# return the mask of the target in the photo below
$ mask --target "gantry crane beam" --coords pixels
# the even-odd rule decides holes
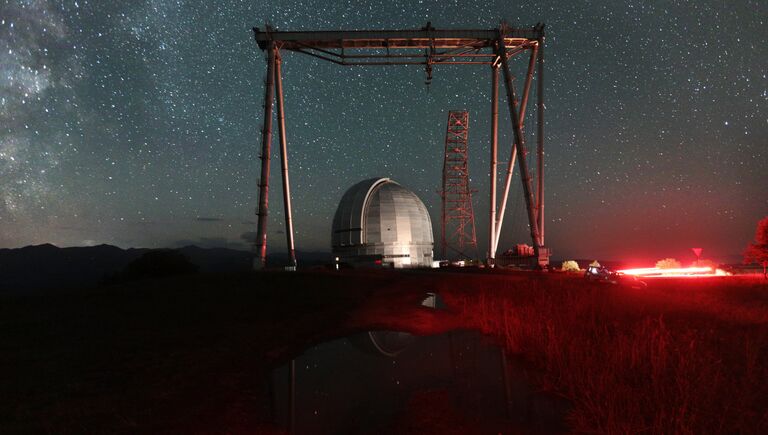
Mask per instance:
[[[289,32],[276,31],[268,26],[265,30],[254,28],[256,42],[262,50],[266,50],[271,42],[276,43],[279,49],[302,53],[344,66],[462,64],[491,65],[497,56],[496,45],[499,38],[499,29],[487,30],[437,30],[428,25],[420,30],[341,31],[323,31]],[[511,57],[538,43],[539,39],[543,34],[543,25],[530,28],[505,28],[503,38],[507,51],[507,57]],[[426,50],[426,53],[417,53],[413,50]]]
[[[280,41],[284,49],[294,50],[308,47],[316,47],[322,49],[367,48],[395,49],[399,48],[422,49],[426,48],[447,49],[464,47],[481,48],[494,48],[499,35],[499,29],[483,30],[435,29],[428,26],[419,30],[337,31],[313,31],[291,32],[278,31],[268,28],[262,30],[254,28],[256,42],[262,50],[266,50],[270,41]],[[536,40],[543,36],[543,27],[531,28],[507,28],[503,36],[506,47],[512,47]]]

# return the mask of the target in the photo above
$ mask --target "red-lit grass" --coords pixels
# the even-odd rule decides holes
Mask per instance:
[[[450,306],[463,307],[462,316],[466,324],[498,337],[510,351],[521,355],[540,371],[536,380],[542,389],[562,395],[574,404],[567,420],[575,432],[612,433],[766,433],[768,428],[768,286],[761,280],[733,278],[663,280],[651,282],[648,289],[634,290],[622,287],[586,283],[582,280],[563,276],[529,280],[512,277],[464,281],[462,293],[445,292]]]

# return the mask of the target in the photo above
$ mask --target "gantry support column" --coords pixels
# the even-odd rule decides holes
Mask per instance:
[[[274,93],[275,48],[274,43],[270,41],[267,48],[267,72],[265,84],[264,109],[264,115],[262,133],[261,172],[259,184],[259,201],[257,231],[255,246],[257,256],[253,262],[254,269],[261,269],[265,267],[266,263],[268,210],[269,175],[270,173],[270,148],[272,136],[272,113]]]
[[[275,48],[275,85],[277,96],[278,131],[279,135],[283,193],[286,241],[290,264],[288,266],[295,269],[297,264],[295,253],[290,189],[289,180],[287,145],[284,110],[284,105],[281,66],[281,57],[279,49]]]
[[[517,153],[516,147],[512,144],[510,153],[510,157],[508,162],[503,193],[501,199],[501,204],[499,208],[496,220],[496,233],[495,237],[494,254],[498,249],[498,245],[510,189],[514,166],[516,161]],[[519,118],[519,122],[521,126],[521,130],[523,129],[528,99],[529,99],[530,89],[533,77],[538,46],[534,46],[529,61],[523,95],[520,107]]]
[[[496,233],[496,208],[497,196],[496,192],[497,182],[497,155],[498,133],[498,93],[499,69],[498,64],[491,65],[492,75],[492,85],[491,102],[492,106],[491,129],[490,170],[490,199],[489,222],[489,243],[488,248],[487,263],[489,267],[494,267],[495,263],[495,251],[496,241],[495,237]]]
[[[537,89],[537,128],[538,126],[537,136],[538,146],[537,144],[538,163],[537,174],[538,172],[537,201],[537,212],[539,235],[539,242],[540,246],[544,246],[544,50],[543,52],[544,37],[542,36],[538,41],[538,66]]]
[[[506,56],[506,48],[503,36],[503,28],[498,40],[498,54],[501,59],[501,66],[503,70],[505,86],[507,95],[509,109],[514,135],[515,144],[519,158],[517,159],[519,164],[527,211],[530,231],[535,256],[538,257],[541,246],[537,220],[537,214],[535,210],[536,205],[533,195],[530,175],[525,156],[522,131],[521,130],[520,121],[515,104],[515,93],[512,83],[512,79]]]

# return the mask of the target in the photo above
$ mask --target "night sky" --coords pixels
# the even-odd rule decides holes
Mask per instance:
[[[756,222],[768,212],[768,4],[764,1],[488,1],[242,1],[70,1],[4,0],[0,9],[0,248],[50,242],[62,247],[108,243],[123,247],[161,247],[191,244],[247,249],[255,228],[265,59],[250,29],[268,22],[282,30],[420,29],[429,20],[435,28],[495,28],[503,18],[516,27],[547,23],[546,60],[546,241],[558,258],[583,257],[650,260],[670,256],[692,261],[689,247],[703,247],[706,258],[730,260],[753,238]],[[439,240],[441,170],[447,110],[470,110],[470,161],[480,250],[487,245],[490,67],[436,66],[431,87],[425,87],[423,67],[342,67],[291,52],[284,54],[283,70],[297,250],[330,251],[330,226],[335,207],[347,187],[364,178],[389,176],[417,193],[431,211],[435,233]],[[516,176],[499,251],[528,239],[520,182]],[[277,141],[274,137],[269,241],[271,251],[285,250]],[[500,161],[507,161],[511,134],[504,97],[500,105]],[[525,60],[512,61],[514,72],[523,74]],[[528,147],[534,149],[533,122],[529,120]]]

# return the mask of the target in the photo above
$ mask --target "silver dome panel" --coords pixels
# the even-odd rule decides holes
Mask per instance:
[[[377,178],[363,181],[354,185],[343,195],[334,217],[332,233],[332,242],[333,252],[340,262],[356,265],[373,264],[396,267],[428,267],[432,265],[433,238],[431,221],[427,210],[423,203],[414,193],[388,178]]]

